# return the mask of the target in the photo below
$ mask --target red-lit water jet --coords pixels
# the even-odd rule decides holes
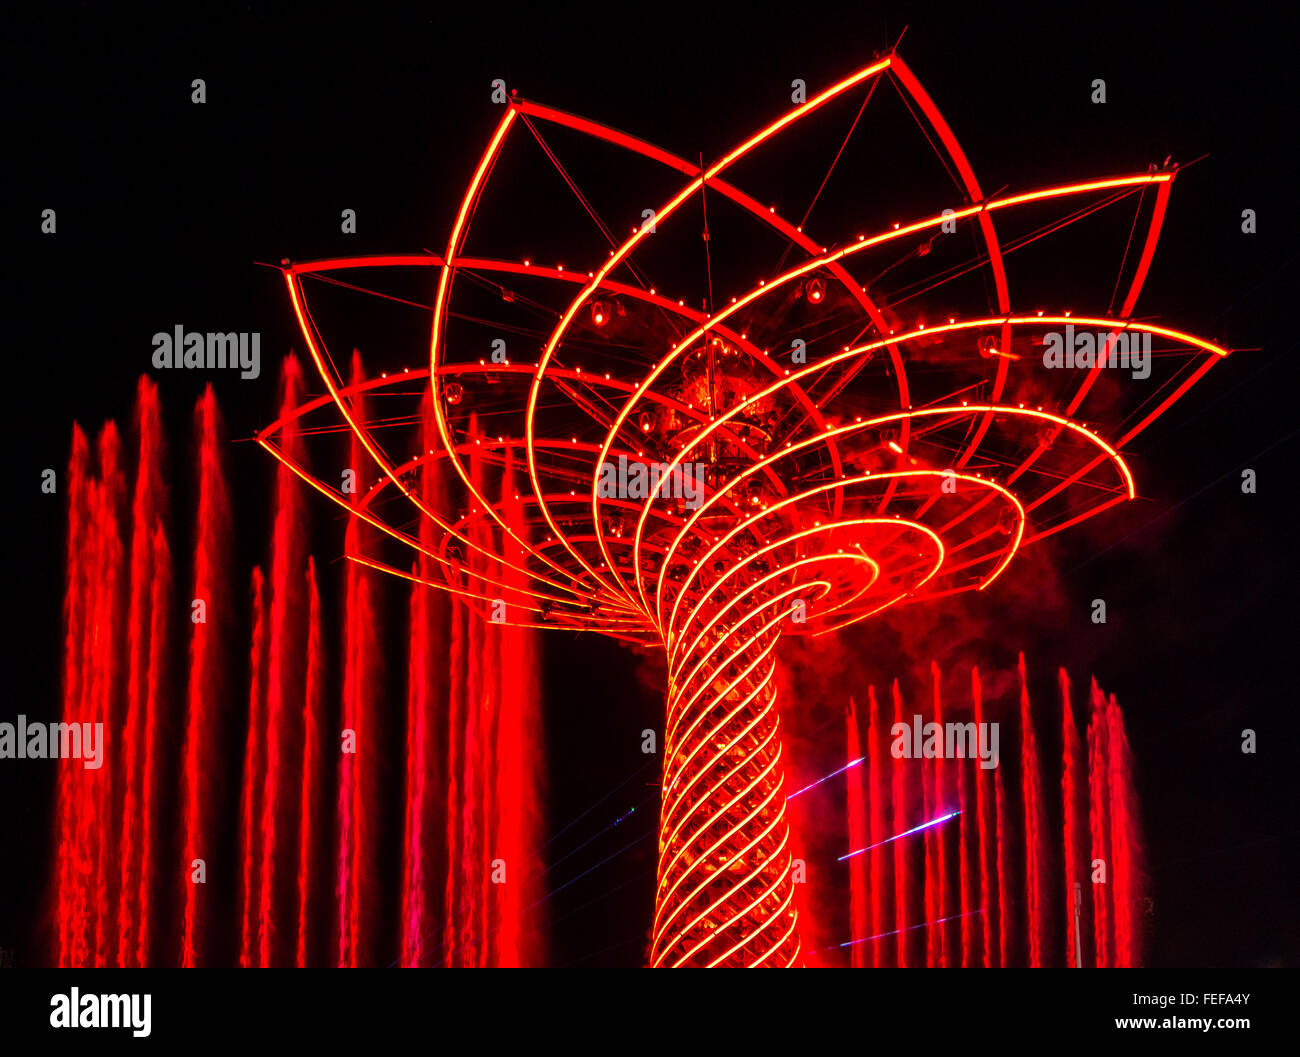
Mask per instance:
[[[258,964],[259,946],[259,917],[261,901],[261,860],[258,828],[261,817],[263,774],[265,767],[265,714],[268,637],[265,580],[260,568],[254,567],[251,576],[251,601],[252,609],[247,722],[243,758],[240,805],[241,923],[240,965],[247,968]]]
[[[1038,747],[1031,713],[1024,657],[1022,653],[1017,663],[1021,689],[1019,718],[1021,754],[1020,759],[1023,823],[1023,844],[1025,851],[1025,912],[1028,965],[1032,968],[1042,967],[1050,940],[1047,929],[1048,914],[1047,831],[1044,815],[1043,792]]]
[[[234,684],[227,670],[228,631],[235,599],[226,575],[230,562],[230,506],[224,468],[225,435],[215,395],[210,386],[196,407],[195,416],[199,492],[195,522],[197,529],[194,553],[188,683],[181,770],[182,886],[181,964],[187,967],[210,963],[206,929],[211,926],[212,910],[205,883],[195,883],[193,872],[200,861],[205,869],[217,846],[218,812],[226,791],[221,767],[212,765],[211,755],[223,746],[221,710]],[[157,714],[150,730],[161,730],[164,717]]]
[[[403,841],[402,942],[401,963],[407,967],[433,963],[428,956],[442,945],[429,943],[442,916],[443,889],[433,883],[448,871],[442,829],[446,815],[444,795],[450,763],[445,759],[448,739],[438,714],[448,699],[452,659],[449,654],[450,604],[447,597],[414,584],[410,596],[410,628],[406,726],[407,751],[406,802]],[[422,501],[433,509],[440,506],[443,484],[437,460],[426,454],[421,460],[420,481]],[[425,581],[434,574],[433,525],[422,521],[419,537],[421,547],[412,575]],[[421,407],[421,452],[430,453],[438,439],[430,394],[426,394]]]
[[[131,513],[127,642],[126,712],[123,733],[123,804],[121,816],[121,906],[117,946],[122,964],[141,965],[147,962],[147,922],[150,916],[149,887],[141,862],[152,863],[152,818],[145,820],[144,806],[156,803],[149,786],[154,761],[145,740],[157,730],[161,716],[149,713],[151,683],[156,687],[163,643],[153,641],[155,579],[166,577],[166,568],[154,569],[156,541],[162,530],[161,520],[166,506],[162,472],[162,426],[156,386],[142,378],[137,393],[136,426],[138,445]]]
[[[313,558],[309,558],[305,578],[308,603],[308,632],[303,724],[303,735],[297,875],[297,930],[296,963],[300,968],[321,964],[314,933],[314,911],[319,906],[322,875],[316,864],[329,860],[322,850],[321,836],[327,825],[325,813],[325,755],[331,740],[326,729],[327,692],[323,620],[316,565]]]
[[[375,871],[378,841],[377,798],[382,746],[378,712],[382,674],[377,584],[372,572],[352,559],[345,566],[342,743],[336,815],[338,822],[336,850],[337,946],[336,964],[341,967],[375,964],[371,919],[366,907],[376,904]],[[352,474],[352,507],[357,510],[368,487],[363,471],[365,457],[361,444],[352,436],[346,470]],[[369,526],[354,513],[348,520],[344,549],[345,557],[353,559],[362,553]],[[354,352],[351,367],[353,382],[359,386],[363,379],[360,356]]]
[[[866,936],[874,934],[875,930],[871,905],[871,860],[868,854],[853,857],[850,863],[850,923],[853,936]],[[847,834],[850,848],[863,848],[872,843],[869,818],[869,797],[863,772],[859,771],[850,775],[847,780]],[[859,720],[855,702],[851,698],[847,719],[847,754],[851,761],[863,756]],[[851,951],[853,968],[866,968],[872,952],[867,945],[855,945]]]

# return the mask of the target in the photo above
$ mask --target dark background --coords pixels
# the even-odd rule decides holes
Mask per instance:
[[[1051,589],[981,599],[968,613],[986,630],[942,657],[958,664],[986,642],[1000,664],[1024,647],[1043,687],[1064,663],[1079,684],[1092,671],[1123,703],[1139,772],[1157,910],[1150,962],[1165,965],[1294,965],[1300,957],[1296,846],[1295,499],[1297,344],[1291,313],[1295,283],[1296,16],[1244,7],[1004,8],[907,5],[713,5],[585,8],[430,5],[430,14],[379,20],[368,7],[273,14],[262,6],[145,20],[83,7],[44,7],[9,27],[3,71],[7,177],[5,481],[5,720],[58,714],[65,497],[40,494],[40,471],[65,466],[73,420],[93,431],[108,416],[127,423],[138,376],[150,369],[151,334],[173,327],[262,332],[262,378],[216,381],[233,444],[230,460],[241,573],[265,555],[272,464],[245,439],[274,416],[278,359],[299,341],[279,274],[256,263],[348,253],[413,252],[440,244],[498,111],[488,99],[497,76],[526,96],[623,128],[687,157],[719,151],[787,106],[792,77],[822,88],[907,34],[900,50],[954,128],[985,188],[1024,187],[1209,155],[1178,178],[1160,247],[1140,304],[1167,323],[1241,349],[1134,445],[1141,501],[1103,515],[1104,525],[1051,548]],[[588,835],[652,794],[638,733],[656,722],[658,703],[630,654],[607,641],[548,639],[549,813],[553,832],[630,776],[632,780],[589,817]],[[0,943],[21,964],[43,963],[53,770],[33,761],[0,761]],[[554,899],[553,963],[637,964],[652,891],[652,839]],[[915,644],[886,622],[849,646],[871,652],[850,677],[880,680],[923,663],[941,629]],[[190,413],[207,375],[178,371],[160,379],[175,467],[186,467]],[[653,803],[566,864],[556,882],[581,872],[647,829]],[[342,549],[333,512],[320,509],[315,552],[328,562]],[[1112,619],[1103,629],[1088,622],[1089,600],[1107,597]],[[172,474],[176,509],[189,510],[189,472]],[[58,235],[40,235],[40,210],[58,209]],[[339,234],[339,210],[358,210],[358,234]],[[1241,468],[1258,471],[1258,495],[1240,494]],[[1092,78],[1107,79],[1107,105],[1089,103]],[[1239,752],[1243,727],[1258,731],[1258,754]],[[206,79],[207,104],[190,104],[192,78]],[[1258,234],[1241,234],[1242,209],[1257,210]]]

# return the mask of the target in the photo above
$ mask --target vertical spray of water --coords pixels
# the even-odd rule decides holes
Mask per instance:
[[[194,425],[199,488],[195,522],[196,534],[192,580],[194,602],[202,602],[204,620],[197,620],[198,612],[192,609],[186,713],[180,774],[183,875],[181,899],[181,964],[186,967],[207,964],[205,944],[210,908],[200,905],[206,900],[207,886],[193,883],[190,872],[195,860],[209,861],[216,855],[217,813],[222,802],[221,771],[203,758],[221,743],[222,705],[228,684],[226,679],[225,634],[233,604],[226,571],[229,563],[230,507],[223,464],[224,432],[214,392],[210,385],[195,407]],[[158,729],[158,717],[152,717],[151,742]],[[154,745],[148,755],[152,758],[158,754]]]
[[[488,882],[484,853],[482,823],[484,799],[484,745],[483,727],[488,704],[485,683],[485,656],[486,630],[482,619],[472,612],[466,614],[466,677],[464,687],[462,746],[464,790],[459,807],[462,856],[458,863],[460,875],[456,913],[462,941],[451,965],[458,967],[476,967],[481,960],[487,939],[480,927],[480,902]],[[470,436],[477,440],[470,453],[469,468],[471,482],[476,492],[485,496],[484,465],[476,415],[470,415]],[[468,564],[475,583],[484,575],[486,559],[477,546],[490,548],[482,518],[477,520],[470,536],[472,547],[468,556]]]
[[[503,620],[509,618],[503,599],[498,596],[491,604],[487,622],[482,621],[481,676],[477,816],[484,879],[479,889],[474,927],[476,939],[474,964],[479,967],[498,966],[505,922],[497,916],[499,898],[511,882],[512,863],[500,844],[502,812],[510,809],[512,800],[509,787],[520,776],[503,773],[499,768],[498,752],[504,689],[506,685]],[[499,584],[501,571],[499,562],[493,557],[483,556],[482,569],[484,575]],[[489,547],[492,555],[499,553],[498,547]]]
[[[862,765],[849,771],[847,778],[847,825],[848,847],[852,852],[871,845],[868,798],[865,785],[875,761],[869,758]],[[849,861],[850,881],[850,935],[855,938],[871,937],[876,931],[872,916],[870,882],[870,853],[853,856]],[[856,702],[851,698],[846,716],[847,760],[855,760],[863,755]],[[850,949],[853,968],[865,968],[870,957],[869,944],[856,943]]]
[[[941,830],[936,841],[937,853],[937,881],[936,904],[941,918],[952,917],[947,891],[948,885],[947,833]],[[947,775],[949,768],[944,759],[937,758],[934,762],[934,783],[935,801],[939,812],[945,814],[953,810]],[[943,716],[939,667],[933,660],[930,667],[932,687],[933,719],[939,729],[943,729]],[[938,964],[942,967],[950,967],[950,955],[953,945],[950,941],[950,922],[946,921],[939,925],[938,936],[939,945]]]
[[[995,811],[994,795],[989,769],[974,767],[975,803],[978,820],[978,871],[980,899],[983,910],[978,926],[983,938],[982,963],[984,967],[995,967],[997,963],[996,930],[999,924],[996,913]],[[974,719],[977,730],[983,730],[987,720],[978,668],[972,668],[971,682]]]
[[[338,805],[339,832],[336,888],[338,893],[338,966],[370,965],[375,963],[378,895],[375,883],[379,844],[377,809],[382,738],[379,721],[382,697],[376,575],[352,559],[345,566],[343,721],[345,743],[340,762]],[[354,504],[359,505],[367,490],[361,474],[369,459],[358,438],[351,436],[348,466],[355,474]],[[349,518],[344,548],[349,560],[362,554],[370,529],[356,516]],[[363,380],[360,353],[353,350],[351,384],[357,387]],[[357,414],[364,414],[364,403],[357,397],[353,401]]]
[[[66,586],[63,610],[64,630],[63,695],[61,720],[66,723],[82,721],[81,709],[89,673],[80,660],[87,616],[85,609],[89,556],[84,545],[89,532],[90,490],[89,446],[81,427],[74,425],[67,474],[68,512],[66,554]],[[77,887],[77,817],[79,784],[71,766],[60,766],[57,774],[56,805],[57,855],[55,912],[59,927],[56,954],[58,967],[68,967],[78,964],[74,959]]]
[[[358,693],[356,778],[351,806],[353,841],[349,874],[352,884],[349,900],[348,916],[354,965],[371,965],[375,963],[380,900],[375,873],[379,854],[379,792],[380,747],[383,743],[379,719],[381,660],[378,644],[378,608],[375,597],[378,590],[376,578],[370,571],[362,570],[353,598],[357,611],[349,622],[359,640],[356,654],[360,675],[355,684]]]
[[[909,889],[906,859],[906,840],[892,841],[895,912],[895,928],[898,934],[895,938],[897,968],[907,968],[910,964],[908,948],[909,904]],[[892,769],[892,834],[900,834],[908,828],[907,776],[906,763],[901,757],[893,757]],[[903,716],[903,703],[898,681],[894,680],[891,689],[895,725],[905,723]]]
[[[1027,686],[1025,659],[1022,652],[1017,660],[1020,683],[1020,758],[1025,866],[1025,911],[1028,966],[1032,968],[1042,967],[1047,946],[1046,930],[1047,920],[1047,851],[1046,844],[1047,832],[1044,813],[1039,757]]]
[[[95,802],[89,781],[81,770],[69,766],[72,790],[73,860],[71,899],[68,910],[72,922],[70,963],[78,967],[93,966],[95,955],[93,917],[95,909],[91,886],[99,834],[94,815]],[[96,623],[95,608],[101,604],[98,571],[103,554],[100,510],[102,488],[92,473],[85,486],[85,543],[80,591],[82,595],[80,636],[76,648],[76,662],[82,674],[78,696],[71,712],[76,722],[94,721],[96,714],[97,659],[94,648]]]
[[[1099,867],[1103,871],[1090,886],[1092,892],[1095,965],[1099,968],[1113,967],[1113,864],[1111,852],[1110,818],[1111,812],[1108,760],[1108,734],[1104,699],[1094,678],[1090,687],[1090,715],[1087,733],[1090,850],[1094,873]]]
[[[959,793],[959,875],[961,910],[961,967],[974,967],[978,961],[976,925],[975,878],[971,865],[971,859],[975,844],[973,837],[974,828],[971,809],[972,796],[970,789],[972,777],[967,767],[956,767],[955,772]]]
[[[412,585],[409,606],[409,637],[406,735],[407,742],[406,793],[403,833],[403,860],[401,909],[402,943],[400,960],[403,967],[418,967],[424,960],[424,935],[430,925],[424,897],[426,883],[426,834],[429,824],[429,778],[427,771],[436,757],[431,751],[429,733],[433,726],[434,705],[432,656],[427,646],[427,626],[431,618],[430,596],[433,590],[418,583]],[[412,575],[418,578],[422,575],[422,562],[416,562]]]
[[[924,859],[923,872],[924,883],[923,900],[925,929],[924,964],[928,967],[938,966],[941,926],[939,920],[941,915],[938,906],[938,854],[936,845],[943,835],[931,827],[924,830],[922,842]],[[934,777],[936,758],[917,760],[917,765],[921,770],[922,783],[923,819],[928,820],[938,816]]]
[[[323,887],[320,882],[321,872],[314,866],[323,860],[321,834],[326,825],[324,758],[329,740],[325,726],[326,692],[322,616],[315,559],[309,557],[306,572],[306,587],[308,602],[308,632],[303,724],[304,731],[300,804],[301,823],[299,832],[296,964],[301,967],[320,964],[315,937],[315,912]]]
[[[249,704],[241,786],[240,850],[241,854],[241,926],[240,965],[245,968],[257,965],[260,946],[260,917],[262,878],[259,833],[262,811],[263,776],[265,769],[265,748],[267,657],[269,634],[264,578],[260,567],[253,567],[251,578],[251,640],[249,660]]]
[[[142,841],[142,816],[149,802],[143,794],[145,764],[144,748],[149,726],[146,719],[151,663],[155,644],[151,642],[155,538],[166,502],[162,474],[162,438],[161,414],[156,385],[143,376],[137,388],[136,411],[137,459],[132,501],[127,612],[126,715],[121,733],[122,777],[120,888],[117,947],[122,966],[141,965],[141,929],[147,919],[148,885],[142,886],[142,863],[153,861]]]
[[[1105,712],[1107,725],[1108,771],[1111,814],[1110,825],[1113,894],[1114,962],[1115,967],[1127,968],[1141,964],[1142,940],[1141,916],[1145,900],[1145,875],[1141,857],[1141,843],[1132,765],[1132,756],[1118,703],[1113,695],[1106,701]]]
[[[98,449],[100,479],[96,506],[97,564],[94,571],[95,601],[91,609],[92,721],[102,723],[105,734],[122,729],[124,719],[122,673],[125,636],[119,617],[127,595],[121,525],[127,483],[121,464],[121,438],[114,423],[108,422],[100,433]],[[105,766],[85,772],[94,830],[87,834],[93,867],[86,879],[93,911],[93,965],[109,966],[117,962],[118,930],[113,916],[120,894],[119,854],[120,812],[114,786],[118,769]]]
[[[459,863],[464,854],[461,820],[461,802],[466,784],[464,780],[465,764],[463,737],[465,701],[466,631],[470,616],[464,604],[457,600],[453,604],[449,658],[450,677],[448,697],[447,738],[448,779],[445,804],[446,842],[448,861],[444,887],[443,916],[443,949],[441,964],[451,965],[453,956],[461,944],[458,896],[460,891]]]
[[[1011,967],[1011,952],[1015,938],[1013,904],[1008,822],[1006,797],[1001,768],[997,766],[994,770],[996,824],[996,860],[998,920],[999,924],[998,965],[1002,967]]]
[[[1062,705],[1062,790],[1064,829],[1065,915],[1067,926],[1066,965],[1072,967],[1083,967],[1087,962],[1078,957],[1087,931],[1083,911],[1087,904],[1080,899],[1080,894],[1088,891],[1089,878],[1084,850],[1086,833],[1084,821],[1087,817],[1085,803],[1087,776],[1086,764],[1077,723],[1072,709],[1070,681],[1062,668],[1059,672],[1059,683]],[[1084,904],[1076,909],[1077,898]]]
[[[890,922],[891,894],[886,880],[887,874],[886,851],[881,845],[888,835],[884,782],[885,778],[883,720],[874,687],[869,687],[869,723],[868,746],[870,832],[870,856],[872,936],[887,931]],[[878,968],[887,965],[887,944],[883,941],[876,941],[871,944],[873,966]]]
[[[356,886],[352,873],[356,822],[352,807],[357,798],[356,731],[361,693],[357,678],[363,662],[357,655],[357,642],[360,632],[356,625],[361,611],[356,598],[360,568],[350,560],[344,566],[343,665],[340,747],[336,806],[337,842],[335,850],[335,908],[336,966],[347,967],[356,965],[355,934],[351,918]],[[348,523],[345,539],[345,555],[353,553],[359,528],[355,518]]]
[[[547,954],[543,945],[541,871],[537,858],[544,821],[541,814],[544,786],[540,672],[540,645],[536,629],[520,625],[535,623],[533,612],[512,603],[507,610],[509,623],[500,629],[498,658],[499,688],[492,788],[493,814],[497,818],[493,855],[502,859],[508,872],[506,884],[493,886],[498,901],[494,918],[497,939],[496,964],[503,967],[544,965]],[[513,453],[507,452],[501,492],[504,521],[516,538],[526,542],[526,521],[522,500],[516,489]],[[501,567],[502,583],[522,593],[529,585],[520,571]],[[509,540],[504,553],[513,554],[517,546]]]
[[[143,765],[142,869],[139,877],[138,896],[137,963],[142,966],[154,964],[154,955],[160,941],[154,926],[154,906],[159,890],[160,870],[159,829],[168,798],[162,790],[170,788],[170,783],[162,773],[161,761],[165,754],[163,747],[168,731],[160,717],[164,716],[168,670],[168,630],[172,601],[172,558],[163,525],[157,524],[153,537],[150,649],[149,671],[145,706],[146,732]]]
[[[401,963],[406,966],[428,965],[426,943],[433,924],[442,914],[442,893],[438,890],[436,902],[430,895],[433,879],[443,876],[447,867],[443,846],[443,805],[439,795],[445,784],[445,736],[439,736],[448,692],[447,667],[435,660],[448,641],[450,603],[445,594],[417,582],[411,587],[406,728],[407,753],[402,886],[402,940]],[[426,389],[422,405],[422,468],[419,476],[422,500],[428,509],[445,509],[443,481],[435,452],[438,437],[431,389]],[[420,524],[421,553],[413,571],[418,579],[431,579],[435,571],[433,523],[425,517]]]
[[[283,965],[292,960],[292,931],[287,940],[280,926],[294,918],[296,863],[303,703],[305,679],[306,607],[303,573],[306,563],[306,526],[304,498],[299,480],[283,463],[277,471],[270,571],[269,636],[266,723],[266,765],[262,794],[259,962],[262,966]],[[295,462],[304,463],[305,453],[293,410],[303,402],[303,381],[298,361],[290,356],[284,361],[281,446]]]

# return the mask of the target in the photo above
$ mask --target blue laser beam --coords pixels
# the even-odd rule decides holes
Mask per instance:
[[[838,775],[843,773],[860,764],[866,760],[864,756],[849,762],[844,766],[792,794],[787,797],[787,801],[791,800],[805,792]]]
[[[984,908],[954,915],[883,933],[849,941],[839,944],[840,949],[896,935],[908,931],[924,928],[933,924],[940,924],[970,916],[984,913]]]
[[[942,823],[960,814],[960,811],[956,811],[918,825],[870,846],[856,850],[838,858],[842,862],[893,841]]]

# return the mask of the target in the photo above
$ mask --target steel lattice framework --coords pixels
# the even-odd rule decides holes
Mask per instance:
[[[945,120],[899,55],[890,53],[786,112],[706,167],[586,119],[512,96],[478,164],[440,252],[282,264],[293,309],[326,393],[261,431],[258,441],[317,489],[418,557],[411,567],[375,554],[349,555],[366,565],[450,592],[490,617],[532,627],[593,631],[666,650],[668,686],[657,896],[649,959],[654,966],[796,965],[800,960],[774,684],[775,651],[782,634],[823,634],[897,606],[990,587],[1021,548],[1137,495],[1122,450],[1229,350],[1132,315],[1155,250],[1176,170],[1163,168],[987,197]],[[827,243],[729,182],[729,172],[845,102],[861,111],[881,83],[891,83],[957,184],[951,203],[875,233]],[[1125,203],[1137,207],[1116,286],[1120,307],[1093,315],[1012,309],[1007,258],[1074,223]],[[539,148],[606,243],[580,268],[469,248],[479,213],[507,209],[525,170],[514,144]],[[650,282],[665,235],[685,230],[698,257],[712,217],[725,209],[772,237],[783,252],[775,272],[726,298],[671,297]],[[630,235],[615,237],[543,131],[628,157],[669,179],[649,216],[624,196]],[[327,454],[312,473],[276,442],[289,418],[309,437],[346,427],[374,460],[359,499],[332,485]],[[428,334],[429,362],[344,380],[323,334],[355,321],[369,366],[402,327]],[[899,306],[974,274],[989,293],[970,316],[905,323]],[[1069,327],[1098,331],[1101,355],[1086,369],[1047,371],[1042,356],[1045,332]],[[1154,343],[1154,373],[1142,386],[1117,384],[1106,353],[1139,336]],[[316,290],[364,300],[328,322],[315,308]],[[375,303],[408,316],[376,342]],[[420,473],[437,473],[445,501],[433,509]],[[708,285],[727,248],[708,243]],[[500,352],[535,340],[536,351],[520,362]],[[500,481],[516,494],[497,502]]]

